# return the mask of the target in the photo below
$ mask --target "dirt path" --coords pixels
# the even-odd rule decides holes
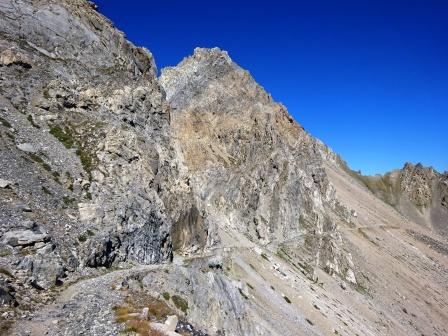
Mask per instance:
[[[71,285],[62,291],[56,301],[35,314],[31,320],[22,320],[17,322],[12,329],[14,335],[28,335],[32,336],[51,335],[90,335],[94,336],[113,335],[117,335],[123,327],[119,324],[115,323],[112,308],[116,305],[123,303],[125,292],[112,289],[112,284],[116,284],[126,277],[135,274],[156,269],[162,267],[162,265],[149,265],[147,266],[140,266],[129,269],[117,270],[98,276],[81,280]]]

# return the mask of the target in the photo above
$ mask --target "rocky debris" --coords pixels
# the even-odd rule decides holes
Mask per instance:
[[[432,193],[431,190],[431,180],[435,178],[436,172],[431,168],[425,168],[420,163],[415,166],[407,162],[401,172],[400,187],[402,191],[408,198],[408,199],[418,207],[425,208],[429,206],[431,202]]]
[[[89,242],[89,246],[84,250],[89,252],[85,259],[85,265],[89,267],[110,267],[113,263],[117,255],[118,250],[120,246],[120,239],[116,236],[107,236],[101,240],[96,239]]]
[[[190,323],[180,320],[179,322],[178,320],[177,326],[175,331],[178,333],[182,335],[187,334],[185,335],[198,336],[207,336],[209,335],[199,330],[195,330],[195,329]]]
[[[56,256],[51,256],[45,255],[45,256],[37,258],[32,261],[32,276],[31,281],[32,285],[41,290],[45,289],[49,289],[62,284],[62,280],[65,276],[65,270],[60,261]]]
[[[18,297],[26,296],[23,292],[39,290],[36,301],[45,300],[45,294],[63,281],[65,274],[76,278],[95,268],[110,267],[129,262],[149,264],[168,261],[172,259],[171,226],[192,205],[188,184],[178,179],[179,162],[174,153],[169,127],[170,109],[157,79],[157,70],[151,53],[145,49],[136,47],[90,4],[82,0],[27,2],[7,0],[0,7],[0,76],[2,80],[2,91],[0,97],[0,170],[2,174],[0,184],[0,232],[6,260],[16,274]],[[27,221],[38,221],[40,233],[35,228],[22,226]]]

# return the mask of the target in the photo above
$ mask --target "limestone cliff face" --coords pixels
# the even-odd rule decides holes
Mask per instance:
[[[342,256],[336,253],[342,243],[335,224],[329,214],[335,210],[334,190],[328,181],[323,165],[322,144],[314,139],[296,123],[281,104],[274,102],[269,94],[255,82],[248,72],[242,69],[231,60],[227,53],[217,48],[211,49],[196,48],[192,56],[185,59],[176,67],[163,69],[160,80],[172,109],[171,131],[177,141],[178,151],[185,166],[197,207],[204,218],[204,227],[209,237],[207,244],[215,244],[219,239],[218,231],[224,229],[235,230],[246,235],[253,241],[261,244],[278,246],[284,243],[295,243],[312,264],[339,271]]]

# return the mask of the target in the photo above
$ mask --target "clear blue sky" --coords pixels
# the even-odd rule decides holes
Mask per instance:
[[[405,161],[430,165],[441,171],[448,170],[448,1],[442,0],[352,0],[323,0],[291,1],[243,0],[203,1],[171,0],[147,1],[139,0],[116,1],[96,0],[100,11],[111,19],[135,44],[147,47],[154,54],[158,68],[176,64],[184,57],[191,54],[195,47],[219,47],[228,51],[233,60],[250,71],[257,81],[277,100],[285,104],[292,116],[312,134],[325,142],[344,158],[354,170],[361,169],[364,174],[375,174],[402,167]]]

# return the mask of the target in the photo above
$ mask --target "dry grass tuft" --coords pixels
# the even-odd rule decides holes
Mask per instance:
[[[124,323],[126,326],[125,332],[134,332],[143,336],[161,336],[165,334],[151,328],[150,321],[142,318],[139,314],[142,313],[143,308],[147,307],[149,311],[149,319],[157,321],[162,321],[169,315],[175,314],[175,312],[164,302],[155,298],[137,293],[139,294],[127,296],[123,306],[118,306],[114,307],[115,317],[117,323]]]

